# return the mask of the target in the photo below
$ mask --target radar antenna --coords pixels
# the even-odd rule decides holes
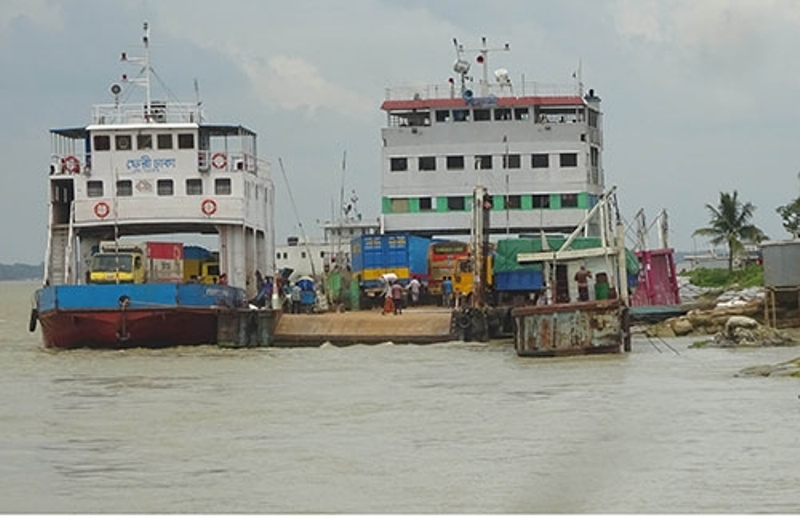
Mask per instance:
[[[487,45],[487,39],[484,35],[481,39],[481,47],[476,49],[466,49],[454,37],[453,41],[456,49],[457,59],[454,65],[454,72],[461,74],[462,90],[462,95],[465,90],[465,83],[470,66],[468,61],[462,58],[462,52],[478,52],[476,60],[482,67],[481,96],[487,97],[489,85],[488,67],[489,63],[489,53],[497,51],[510,51],[510,45],[507,41],[503,47],[495,48],[489,48]]]

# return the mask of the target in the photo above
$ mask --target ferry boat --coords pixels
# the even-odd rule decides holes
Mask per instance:
[[[257,133],[239,124],[213,124],[204,120],[200,103],[170,102],[152,99],[149,26],[144,23],[143,57],[121,56],[121,60],[139,67],[141,74],[110,85],[113,103],[94,105],[88,126],[51,129],[52,160],[48,177],[49,205],[48,233],[43,287],[36,291],[29,327],[32,332],[39,323],[45,347],[146,347],[216,343],[219,315],[245,305],[256,293],[256,276],[274,277],[274,194],[268,164],[257,158]],[[184,242],[168,242],[176,235],[216,235],[218,248],[213,256],[216,283],[204,282],[189,272],[189,256],[184,256]],[[144,102],[128,103],[128,88],[143,88]]]
[[[491,49],[484,37],[479,48],[468,49],[454,39],[456,58],[453,68],[455,75],[445,84],[412,85],[388,88],[381,108],[387,115],[386,125],[382,130],[382,226],[386,232],[411,232],[417,235],[470,235],[473,188],[480,185],[488,189],[491,207],[487,229],[492,234],[570,233],[577,228],[605,190],[602,156],[603,140],[601,98],[591,89],[585,91],[578,71],[572,84],[552,84],[512,79],[512,74],[504,68],[494,70],[490,81],[490,57],[496,53],[510,51],[510,44]],[[597,222],[592,222],[584,229],[586,235],[601,233]],[[471,54],[482,71],[473,75]]]
[[[470,305],[456,318],[465,335],[481,339],[493,333],[494,319],[516,328],[515,347],[519,355],[549,355],[618,351],[627,343],[628,274],[625,255],[608,203],[615,189],[606,188],[602,157],[603,139],[601,100],[593,89],[584,90],[580,69],[564,84],[549,84],[513,78],[507,68],[490,69],[490,59],[511,50],[508,43],[492,49],[484,36],[478,47],[469,49],[454,39],[455,59],[452,76],[446,84],[400,86],[387,89],[382,108],[387,118],[382,133],[382,226],[387,233],[408,233],[424,237],[463,236],[472,245],[474,290]],[[584,263],[603,272],[604,285],[615,296],[594,296],[588,301],[576,302],[577,283],[573,274]],[[514,298],[514,302],[500,306],[496,300]],[[601,335],[593,329],[601,323],[607,331]],[[547,298],[548,304],[534,306],[534,302]]]

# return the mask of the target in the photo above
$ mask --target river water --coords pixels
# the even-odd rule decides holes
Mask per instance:
[[[405,344],[295,349],[226,349],[209,346],[155,350],[51,352],[42,347],[39,333],[28,333],[29,302],[36,283],[3,282],[0,293],[0,513],[20,513],[797,513],[800,509],[800,379],[735,377],[742,368],[785,361],[800,356],[800,348],[689,350],[690,339],[672,339],[667,344],[636,337],[631,352],[615,356],[538,359],[516,357],[511,343],[448,343],[419,346]]]

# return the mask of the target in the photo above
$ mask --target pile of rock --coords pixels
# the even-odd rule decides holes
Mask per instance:
[[[693,335],[701,335],[706,336],[715,334],[722,331],[731,316],[746,316],[755,320],[763,317],[763,304],[757,300],[752,300],[745,304],[733,306],[717,306],[711,309],[692,309],[685,315],[668,319],[646,328],[643,332],[649,337],[671,337]]]
[[[774,365],[768,365],[756,366],[743,369],[736,375],[737,377],[752,376],[758,376],[767,377],[771,376],[782,377],[800,377],[800,358]]]
[[[789,336],[775,329],[761,325],[755,319],[744,316],[730,316],[726,322],[723,329],[714,335],[712,341],[705,344],[706,346],[729,347],[781,346],[793,346],[798,343]]]

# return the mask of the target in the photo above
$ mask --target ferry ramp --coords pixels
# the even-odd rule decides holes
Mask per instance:
[[[374,344],[390,342],[399,343],[422,344],[457,340],[452,311],[447,309],[427,308],[404,309],[401,315],[383,314],[379,311],[356,311],[313,314],[295,314],[283,313],[278,317],[272,342],[276,346],[318,346],[328,342],[335,345]]]

